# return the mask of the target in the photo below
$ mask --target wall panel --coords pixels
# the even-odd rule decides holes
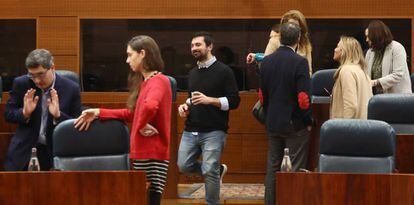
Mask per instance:
[[[14,15],[25,16],[108,16],[116,17],[135,16],[162,17],[169,17],[173,16],[184,17],[199,16],[210,17],[228,16],[237,17],[241,16],[248,17],[257,17],[280,16],[286,11],[292,9],[297,9],[302,10],[305,15],[310,16],[320,15],[341,16],[396,15],[413,15],[414,2],[410,0],[367,0],[363,1],[357,0],[350,0],[346,1],[336,0],[321,0],[309,1],[295,0],[287,1],[273,0],[251,1],[247,0],[231,1],[226,1],[214,0],[210,1],[196,0],[191,1],[169,0],[156,0],[152,1],[136,0],[121,0],[117,1],[109,0],[61,0],[57,1],[53,0],[32,0],[29,5],[26,1],[7,0],[3,0],[0,9],[10,10],[0,15],[10,16]],[[14,9],[20,11],[17,13],[10,12]]]
[[[58,68],[70,70],[79,73],[79,60],[78,56],[79,50],[79,23],[78,18],[73,16],[63,17],[46,16],[42,16],[38,18],[37,31],[37,48],[45,48],[51,51],[55,58],[55,63]]]
[[[300,0],[284,1],[274,0],[252,1],[245,0],[237,1],[222,1],[218,0],[206,1],[197,0],[191,1],[169,0],[156,0],[152,1],[136,0],[121,0],[117,1],[109,0],[33,0],[29,3],[25,1],[11,0],[2,0],[0,7],[0,18],[39,18],[38,27],[38,46],[48,48],[55,54],[67,57],[72,56],[78,61],[66,61],[71,64],[64,66],[79,72],[79,33],[78,18],[85,18],[207,18],[278,18],[285,12],[291,9],[301,10],[309,18],[384,18],[403,17],[414,18],[414,0],[367,0],[363,1],[357,0],[344,1],[340,0],[324,0],[304,1]],[[414,52],[414,43],[410,49]],[[414,54],[411,60],[412,65],[414,61]]]
[[[78,66],[78,56],[76,55],[54,55],[56,69],[61,69],[68,70],[72,71],[76,73],[79,73]],[[46,46],[45,48],[47,48]]]
[[[38,30],[37,43],[38,47],[47,48],[55,55],[61,55],[65,56],[72,55],[77,55],[78,51],[78,44],[79,40],[78,35],[79,35],[78,18],[76,17],[54,17],[49,16],[45,17],[38,17]]]

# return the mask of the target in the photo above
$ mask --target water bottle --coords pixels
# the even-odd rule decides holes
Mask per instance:
[[[37,157],[37,150],[36,148],[32,148],[31,158],[30,159],[28,167],[28,171],[40,171],[40,167],[38,158]]]
[[[280,167],[281,172],[292,172],[292,166],[291,161],[289,155],[289,148],[285,148],[284,150],[284,154],[283,159],[281,165],[281,169]]]

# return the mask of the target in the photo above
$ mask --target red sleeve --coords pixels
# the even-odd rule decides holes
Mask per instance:
[[[127,109],[108,109],[100,108],[100,111],[99,118],[103,120],[113,119],[117,119],[122,120],[128,122],[132,122],[132,121],[134,114],[131,110]]]
[[[309,97],[307,93],[302,91],[298,95],[298,102],[300,109],[305,110],[309,109],[310,105],[310,102]]]
[[[258,93],[259,100],[262,105],[263,105],[264,97],[263,99],[263,94],[261,88],[259,88]]]
[[[144,128],[147,123],[153,120],[156,115],[164,95],[164,94],[168,92],[169,87],[164,84],[163,78],[159,78],[159,80],[155,81],[154,81],[149,85],[148,86],[148,90],[151,90],[147,94],[145,98],[142,102],[140,111],[139,116],[136,117],[136,121],[138,125],[138,130]]]

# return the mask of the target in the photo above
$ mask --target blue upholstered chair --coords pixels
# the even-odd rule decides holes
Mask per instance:
[[[80,85],[79,77],[78,74],[72,71],[66,70],[55,70],[55,71],[58,75],[62,76],[71,80],[79,85]]]
[[[397,134],[414,134],[414,94],[379,94],[381,95],[376,95],[371,98],[368,105],[368,119],[381,120],[386,122],[390,124],[395,130]]]
[[[177,81],[172,77],[167,75],[165,75],[169,78],[171,86],[172,92],[172,101],[175,102],[177,97]]]
[[[371,120],[343,119],[334,119],[326,122],[322,125],[320,135],[320,148],[318,168],[318,172],[335,172],[358,173],[391,173],[395,168],[396,138],[394,129],[390,125],[383,121]]]
[[[412,91],[414,94],[414,73],[413,75],[412,73],[411,78]]]
[[[129,132],[125,124],[119,121],[113,120],[102,121],[96,120],[92,123],[90,128],[86,131],[81,132],[74,128],[74,119],[61,122],[55,129],[53,135],[53,146],[54,168],[60,170],[129,170]]]
[[[320,70],[314,73],[311,78],[312,99],[312,103],[317,104],[329,104],[330,102],[330,95],[332,92],[334,81],[333,76],[337,69],[327,69],[323,70]]]

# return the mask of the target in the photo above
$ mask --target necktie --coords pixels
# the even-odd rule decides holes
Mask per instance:
[[[47,144],[46,139],[46,131],[48,114],[47,97],[48,92],[44,92],[43,90],[42,94],[41,107],[42,105],[41,123],[39,133],[39,137],[38,142],[42,144]]]

